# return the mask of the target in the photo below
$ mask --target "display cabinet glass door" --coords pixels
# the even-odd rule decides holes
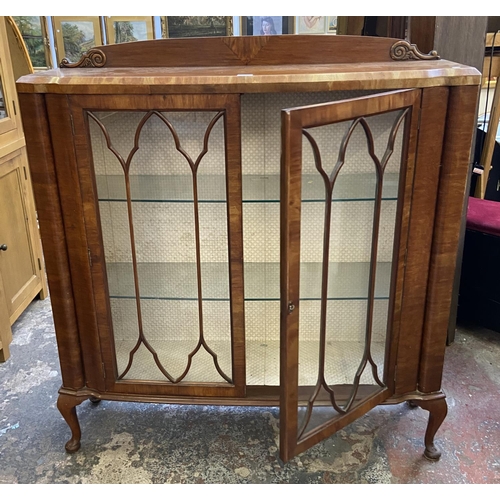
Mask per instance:
[[[408,90],[282,111],[282,183],[281,206],[282,247],[281,282],[281,404],[280,451],[283,460],[287,460],[335,432],[389,397],[393,392],[395,348],[397,341],[409,212],[420,91]]]
[[[120,109],[120,98],[102,102],[108,109],[84,110],[91,150],[104,259],[99,270],[93,270],[96,287],[102,278],[108,291],[106,304],[95,307],[105,307],[112,355],[105,361],[107,373],[111,374],[110,390],[183,395],[232,396],[244,394],[243,302],[241,240],[241,186],[239,158],[239,120],[237,112],[229,112],[237,103],[238,97],[227,100],[223,97],[197,96],[193,99],[174,96],[167,99],[155,98],[162,106],[149,99],[146,109]],[[98,252],[99,242],[95,240],[94,251]]]
[[[2,35],[0,35],[0,135],[15,129],[17,125],[16,120],[15,103],[12,97],[15,93],[14,80],[13,76],[10,74],[11,70],[11,65],[8,51],[7,49],[8,45],[6,35],[5,38],[5,42],[2,47]]]

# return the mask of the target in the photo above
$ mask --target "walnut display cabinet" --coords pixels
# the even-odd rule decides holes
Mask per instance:
[[[186,404],[280,406],[280,456],[285,462],[381,404],[408,402],[430,411],[424,453],[429,460],[440,458],[433,439],[448,410],[441,382],[462,209],[465,197],[480,78],[478,70],[441,59],[435,53],[423,54],[406,41],[384,38],[286,35],[282,36],[155,40],[100,47],[89,51],[79,62],[62,61],[61,68],[20,78],[18,85],[44,247],[62,372],[58,407],[73,433],[65,448],[72,453],[81,446],[76,407],[86,399]]]

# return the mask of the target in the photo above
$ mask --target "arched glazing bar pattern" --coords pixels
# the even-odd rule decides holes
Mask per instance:
[[[378,368],[372,356],[371,347],[375,294],[375,287],[378,243],[382,200],[383,178],[386,167],[394,151],[397,133],[405,119],[409,114],[409,107],[399,113],[394,122],[390,131],[385,151],[381,159],[376,155],[373,135],[367,120],[363,117],[356,118],[348,128],[341,142],[337,161],[329,176],[324,169],[319,146],[314,138],[305,128],[302,132],[312,148],[315,168],[322,177],[325,190],[325,198],[321,294],[319,360],[317,379],[314,389],[307,403],[307,410],[298,432],[298,439],[302,438],[307,428],[312,415],[314,405],[322,389],[328,393],[331,405],[336,412],[341,415],[347,413],[352,407],[359,389],[361,377],[367,365],[370,365],[373,377],[377,385],[382,388],[386,386],[378,377]],[[368,291],[368,302],[364,340],[364,350],[362,358],[354,378],[350,395],[345,404],[341,405],[337,403],[334,391],[326,381],[325,375],[328,292],[328,276],[332,210],[332,198],[334,186],[340,172],[345,163],[346,151],[351,137],[358,126],[361,126],[366,138],[369,156],[373,161],[376,173],[375,201],[372,230]]]
[[[130,370],[133,364],[135,354],[142,344],[152,355],[156,365],[160,371],[170,382],[175,384],[181,382],[189,372],[193,358],[202,347],[210,354],[217,372],[227,383],[232,383],[232,379],[220,367],[217,354],[210,348],[204,335],[203,320],[203,307],[199,217],[198,198],[198,181],[197,177],[198,169],[203,158],[207,154],[210,134],[216,123],[225,115],[224,111],[217,112],[208,125],[204,134],[202,150],[194,161],[183,147],[178,134],[171,122],[164,114],[155,110],[146,113],[138,124],[134,137],[134,145],[126,159],[121,155],[113,145],[108,131],[100,119],[92,111],[87,112],[101,130],[105,138],[107,148],[116,158],[120,164],[125,177],[126,198],[132,261],[134,286],[138,326],[138,336],[136,344],[129,353],[128,363],[124,370],[118,376],[118,380],[123,379]],[[130,177],[130,167],[133,159],[139,148],[139,142],[142,130],[145,125],[152,116],[159,118],[169,130],[174,141],[176,150],[182,155],[187,162],[191,171],[194,207],[197,284],[199,329],[198,341],[193,350],[188,354],[186,366],[183,372],[177,377],[172,376],[162,364],[156,351],[148,341],[144,332],[138,271],[138,262],[135,242]]]

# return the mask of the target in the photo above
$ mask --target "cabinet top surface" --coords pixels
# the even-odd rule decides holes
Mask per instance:
[[[20,93],[104,94],[125,93],[142,94],[170,92],[177,93],[223,93],[382,89],[452,85],[479,85],[481,75],[476,69],[449,61],[439,59],[435,53],[423,54],[414,46],[403,40],[376,37],[289,35],[282,36],[222,37],[190,39],[171,39],[134,42],[99,47],[89,50],[78,62],[62,61],[62,68],[40,72],[20,78],[16,84]]]

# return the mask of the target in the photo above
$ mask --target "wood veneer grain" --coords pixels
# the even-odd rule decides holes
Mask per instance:
[[[444,134],[448,96],[448,88],[423,89],[422,98],[420,124],[418,138],[419,144],[417,149],[408,245],[402,308],[402,324],[396,363],[398,368],[395,391],[401,393],[416,390],[417,386],[418,373],[427,287],[427,281],[433,232],[433,226],[441,162],[442,140]]]
[[[480,72],[475,69],[449,61],[438,60],[434,61],[418,61],[368,62],[361,64],[285,64],[274,66],[261,65],[220,67],[208,66],[152,68],[83,68],[48,70],[20,78],[17,83],[18,92],[82,94],[150,94],[175,93],[233,93],[309,91],[406,88],[480,84]]]
[[[27,149],[44,252],[59,354],[62,374],[63,386],[72,389],[82,388],[85,384],[85,380],[74,296],[70,270],[66,236],[64,226],[54,159],[52,143],[44,96],[40,95],[20,95],[19,100],[24,119],[24,130],[27,141]]]
[[[448,103],[448,109],[438,193],[438,204],[436,210],[424,324],[418,388],[422,392],[440,391],[454,278],[463,205],[466,200],[466,191],[467,179],[471,172],[470,156],[474,129],[476,122],[476,114],[479,86],[467,86],[456,88],[451,88]]]
[[[92,286],[87,236],[85,229],[85,214],[81,193],[87,189],[88,178],[80,177],[77,159],[88,152],[80,149],[80,144],[74,140],[71,110],[67,96],[46,95],[47,111],[53,144],[58,144],[54,149],[55,172],[58,186],[72,282],[73,295],[77,304],[76,316],[79,328],[86,382],[87,386],[100,390],[104,390],[104,376],[102,367],[100,341],[98,334],[95,307],[95,301],[99,299],[99,292],[95,298]]]

